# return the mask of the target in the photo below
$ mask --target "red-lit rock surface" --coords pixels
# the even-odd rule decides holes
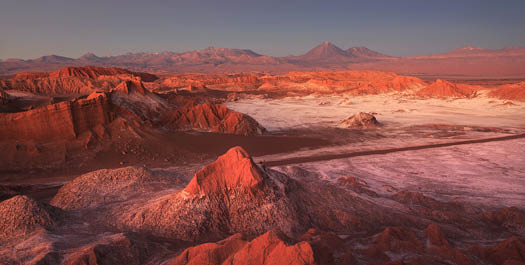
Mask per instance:
[[[177,257],[168,263],[169,265],[195,264],[248,264],[259,265],[282,264],[300,265],[313,264],[317,264],[314,257],[314,253],[310,244],[304,241],[294,244],[288,244],[289,239],[284,235],[278,231],[270,231],[261,235],[250,241],[246,241],[241,234],[236,234],[221,241],[216,243],[209,243],[200,245],[187,249]]]
[[[191,241],[220,237],[226,234],[242,232],[250,235],[259,234],[270,229],[277,228],[288,234],[292,234],[297,228],[298,220],[292,204],[280,186],[283,180],[265,174],[252,161],[241,148],[235,147],[196,174],[184,190],[152,201],[141,208],[131,208],[124,211],[115,213],[117,226],[139,231],[145,231],[161,236],[169,236]]]
[[[382,195],[380,191],[366,193],[366,201],[349,189],[373,189],[357,178],[343,178],[336,184],[312,178],[307,171],[298,167],[291,168],[287,175],[255,164],[245,150],[236,146],[199,171],[189,181],[176,175],[135,167],[97,171],[82,175],[64,185],[51,201],[63,211],[20,195],[0,203],[2,231],[18,231],[6,241],[0,241],[0,262],[9,263],[77,264],[94,263],[117,263],[121,261],[131,264],[394,264],[519,264],[523,258],[523,232],[508,224],[520,224],[522,220],[521,210],[512,208],[482,212],[457,203],[440,201],[412,191],[401,191],[390,197]],[[471,242],[484,242],[480,247]],[[42,233],[31,233],[39,229]]]
[[[178,109],[168,114],[164,121],[166,125],[177,130],[192,130],[245,135],[261,135],[265,130],[259,123],[249,116],[229,109],[224,105],[207,102],[206,103],[196,104],[190,104],[184,107]]]
[[[0,89],[0,104],[4,104],[8,103],[10,97],[8,93],[6,93],[1,87]]]
[[[74,139],[80,134],[96,127],[105,125],[112,121],[114,117],[111,112],[111,101],[106,93],[98,93],[86,99],[80,99],[67,102],[62,102],[23,112],[13,113],[0,113],[0,137],[4,139],[13,139],[41,141],[41,142]]]
[[[398,75],[394,73],[379,72],[373,71],[340,71],[338,72],[291,72],[287,74],[281,75],[243,74],[181,74],[168,77],[162,81],[164,85],[175,87],[185,87],[196,84],[203,85],[209,88],[233,91],[248,91],[252,90],[297,92],[320,93],[347,93],[353,95],[358,95],[377,94],[397,91],[398,92],[421,88],[425,86],[425,82],[418,78]]]
[[[427,86],[418,91],[417,91],[416,95],[423,97],[436,98],[470,98],[476,96],[476,92],[484,88],[481,87],[462,84],[457,84],[444,80],[438,79],[431,83]]]
[[[95,90],[100,89],[108,90],[116,86],[123,81],[136,78],[146,81],[151,82],[158,78],[154,75],[142,73],[135,73],[124,69],[88,66],[84,67],[67,67],[51,73],[20,73],[10,79],[4,79],[0,80],[0,88],[30,92],[42,95],[58,95],[81,94],[88,94]]]
[[[503,85],[494,89],[493,89],[489,92],[489,96],[498,98],[502,99],[520,101],[525,101],[525,82],[519,82],[519,83]]]
[[[197,172],[193,178],[184,190],[188,195],[193,196],[222,194],[226,191],[238,188],[243,189],[247,192],[256,191],[263,183],[263,173],[254,163],[245,150],[240,147],[234,147],[225,154],[219,157],[216,161]]]

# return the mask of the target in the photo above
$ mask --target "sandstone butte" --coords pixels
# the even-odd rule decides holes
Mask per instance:
[[[489,96],[498,98],[502,99],[520,101],[525,102],[525,81],[513,84],[509,84],[503,85],[491,90],[489,93]]]

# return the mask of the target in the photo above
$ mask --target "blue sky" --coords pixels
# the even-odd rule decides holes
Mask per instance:
[[[344,49],[354,46],[364,46],[394,56],[422,55],[441,52],[467,45],[488,48],[502,48],[506,46],[525,46],[525,0],[489,1],[480,0],[434,1],[373,1],[297,1],[293,0],[239,1],[189,1],[154,0],[150,1],[125,0],[83,0],[0,0],[0,58],[35,58],[43,55],[56,54],[71,57],[78,57],[87,52],[93,52],[100,56],[122,54],[128,52],[186,51],[208,47],[247,48],[262,54],[274,56],[299,55],[324,41],[330,41]]]

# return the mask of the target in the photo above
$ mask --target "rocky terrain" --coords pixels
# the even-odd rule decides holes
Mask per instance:
[[[7,263],[54,264],[82,264],[86,262],[104,264],[129,260],[133,264],[283,264],[438,264],[442,263],[467,264],[518,264],[523,261],[525,212],[516,208],[504,208],[488,211],[473,205],[433,199],[418,192],[405,190],[386,196],[380,191],[376,192],[364,182],[350,178],[343,179],[340,185],[319,181],[312,173],[297,167],[285,174],[255,163],[246,151],[239,147],[234,147],[213,162],[203,167],[188,181],[176,174],[131,167],[112,170],[102,170],[80,176],[64,185],[52,199],[50,205],[22,196],[16,196],[1,203],[3,240],[1,244],[0,260]]]
[[[282,74],[243,73],[213,74],[197,73],[154,75],[121,69],[89,66],[64,68],[52,73],[22,73],[0,80],[0,239],[0,264],[11,264],[508,264],[525,264],[525,225],[523,159],[525,130],[521,83],[479,84],[439,79],[424,79],[387,72],[369,71],[293,72]],[[290,60],[332,63],[356,60],[398,60],[363,48],[340,49],[329,44],[324,44],[307,54]],[[209,50],[196,57],[186,53],[186,60],[205,58],[211,53],[227,57],[253,57],[257,60],[275,60],[243,50]],[[445,56],[450,58],[500,56],[498,52],[458,50]],[[81,60],[94,60],[92,54]]]

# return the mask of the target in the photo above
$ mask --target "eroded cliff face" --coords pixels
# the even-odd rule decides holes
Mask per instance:
[[[111,102],[107,94],[103,93],[96,93],[89,98],[57,103],[24,112],[12,113],[0,113],[0,137],[4,140],[32,140],[42,142],[47,142],[67,140],[73,140],[80,134],[97,126],[107,124],[113,120],[114,116],[111,112]]]

